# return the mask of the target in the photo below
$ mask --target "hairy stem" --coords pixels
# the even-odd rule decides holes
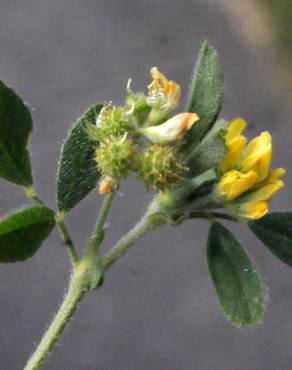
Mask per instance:
[[[110,251],[102,261],[99,252],[99,247],[103,237],[104,229],[104,225],[114,195],[112,194],[105,199],[98,221],[88,244],[83,258],[77,263],[73,269],[73,273],[67,293],[59,310],[37,348],[25,367],[24,370],[39,370],[56,343],[59,339],[77,308],[78,304],[83,298],[86,292],[98,287],[103,278],[103,272],[121,257],[125,254],[128,249],[139,239],[149,231],[159,226],[163,223],[150,216],[157,211],[157,205],[155,201],[150,205],[145,215],[136,226],[125,235]],[[99,263],[103,264],[99,270]]]
[[[25,192],[26,196],[39,205],[44,206],[45,204],[37,194],[32,186],[28,186],[30,187],[25,188]]]
[[[104,237],[104,228],[105,222],[107,218],[115,193],[111,193],[105,197],[98,219],[93,232],[88,242],[87,247],[85,253],[85,255],[97,255],[99,251],[99,249]]]
[[[154,222],[150,215],[157,211],[157,205],[155,199],[148,209],[146,213],[141,219],[127,234],[123,236],[120,240],[108,253],[104,258],[103,262],[105,271],[107,269],[115,262],[120,258],[132,247],[134,243],[148,232],[162,225],[165,222]]]
[[[234,222],[239,222],[237,218],[225,213],[209,211],[194,211],[189,214],[190,218],[199,218],[212,219],[216,218],[228,220]]]
[[[41,368],[46,358],[63,332],[66,326],[69,322],[77,307],[87,290],[86,271],[81,264],[72,276],[68,290],[63,302],[59,310],[41,341],[36,350],[29,360],[24,370],[37,370]]]
[[[74,246],[74,244],[71,238],[68,230],[63,220],[58,220],[56,216],[57,221],[56,222],[59,232],[63,239],[63,241],[66,247],[73,267],[78,263],[79,259],[77,252]]]

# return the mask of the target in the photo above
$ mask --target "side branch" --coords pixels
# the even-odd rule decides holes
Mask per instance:
[[[64,222],[65,221],[60,221],[59,222],[58,217],[56,217],[56,222],[59,232],[63,239],[63,241],[67,249],[73,268],[79,262],[79,258],[73,242],[71,238],[68,230]]]
[[[161,222],[154,221],[151,215],[158,211],[157,206],[155,199],[146,213],[142,218],[127,234],[123,236],[120,240],[108,253],[103,259],[103,263],[105,271],[107,269],[120,258],[132,247],[134,243],[142,237],[148,232],[160,226],[165,222],[161,221]]]

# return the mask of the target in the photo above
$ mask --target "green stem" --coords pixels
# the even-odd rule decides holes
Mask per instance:
[[[87,290],[87,272],[81,264],[72,276],[68,290],[63,302],[59,310],[41,341],[36,350],[29,360],[24,370],[37,370],[41,368],[46,358],[63,332],[77,308],[78,304],[82,299]]]
[[[219,212],[203,211],[194,211],[196,212],[192,212],[188,215],[192,218],[199,218],[212,219],[216,218],[223,219],[235,222],[239,222],[238,219],[230,215],[223,213]]]
[[[59,339],[74,313],[79,303],[83,298],[86,292],[98,287],[103,278],[103,271],[108,268],[121,257],[125,254],[128,249],[140,238],[147,232],[164,223],[150,216],[157,211],[157,206],[155,200],[150,206],[145,215],[137,225],[116,244],[107,255],[103,262],[99,254],[99,246],[103,236],[103,231],[104,225],[114,194],[112,194],[105,199],[97,224],[87,246],[84,256],[75,266],[69,288],[64,300],[59,310],[41,341],[36,350],[29,360],[24,370],[39,370],[56,343]],[[102,263],[102,269],[99,271],[97,263]]]
[[[123,236],[120,240],[108,253],[103,260],[104,270],[108,269],[111,265],[124,255],[133,245],[137,240],[144,236],[147,232],[152,230],[163,224],[165,222],[161,221],[162,222],[153,221],[151,214],[157,211],[156,207],[157,207],[155,200],[150,206],[146,213],[141,219],[127,234]]]
[[[67,249],[72,265],[75,266],[79,260],[77,252],[74,246],[73,240],[71,238],[68,230],[63,220],[65,215],[61,212],[59,212],[55,214],[56,222],[57,227],[65,245]],[[28,197],[32,200],[39,205],[44,206],[45,206],[45,204],[42,200],[37,194],[35,190],[32,186],[25,188],[25,193],[27,197]]]
[[[57,221],[56,222],[59,232],[63,239],[63,241],[67,249],[72,265],[75,266],[79,262],[79,258],[73,242],[71,238],[68,230],[64,222],[65,221],[59,220],[56,216]]]
[[[213,217],[227,220],[238,223],[240,221],[235,217],[224,213],[218,212],[212,212],[212,215]]]
[[[94,235],[98,236],[100,232],[102,232],[104,228],[104,225],[108,215],[110,208],[111,205],[115,195],[114,191],[113,193],[111,193],[105,197],[99,217],[94,231]]]
[[[26,196],[32,200],[39,205],[44,206],[45,204],[39,197],[32,186],[28,186],[30,187],[25,188],[25,192]]]
[[[90,255],[95,256],[99,253],[99,249],[104,237],[104,227],[110,208],[111,205],[115,195],[115,193],[113,192],[105,197],[104,200],[98,219],[93,232],[89,240],[86,248],[85,255]]]

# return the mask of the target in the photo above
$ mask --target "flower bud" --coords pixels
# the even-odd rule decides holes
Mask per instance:
[[[158,126],[154,126],[148,127],[141,129],[141,132],[147,137],[154,143],[161,144],[168,144],[181,138],[199,119],[198,115],[195,113],[180,113],[171,118],[164,123]]]
[[[115,182],[111,177],[107,176],[106,177],[102,179],[99,185],[99,194],[104,195],[112,193],[114,190],[115,192],[116,186]]]

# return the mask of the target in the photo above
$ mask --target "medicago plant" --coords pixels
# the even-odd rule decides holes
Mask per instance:
[[[32,204],[0,219],[0,261],[4,263],[22,261],[33,256],[56,225],[66,246],[72,265],[72,272],[68,290],[59,310],[24,369],[29,370],[39,370],[58,340],[80,302],[87,293],[102,287],[108,269],[117,261],[145,234],[164,225],[178,226],[186,220],[205,219],[211,223],[207,246],[207,257],[210,274],[223,311],[228,319],[237,326],[252,325],[262,320],[266,304],[266,295],[259,276],[245,252],[235,238],[219,220],[246,223],[261,241],[282,261],[292,266],[292,212],[267,213],[270,198],[283,186],[282,178],[285,172],[284,168],[271,168],[272,152],[272,137],[266,130],[250,141],[242,134],[247,123],[241,118],[235,118],[229,121],[218,119],[223,99],[223,74],[219,66],[216,51],[205,42],[201,48],[191,85],[187,106],[181,113],[173,114],[180,100],[180,87],[176,82],[169,80],[155,66],[150,70],[152,79],[147,92],[134,92],[129,81],[123,105],[118,106],[111,103],[96,103],[88,109],[70,130],[61,151],[56,188],[58,211],[53,211],[39,198],[34,187],[27,144],[32,125],[30,111],[12,90],[0,82],[0,177],[23,187]],[[105,223],[115,194],[130,172],[135,172],[144,185],[147,192],[153,193],[153,199],[140,221],[105,254],[101,249],[105,233]],[[79,257],[64,221],[66,214],[90,192],[97,187],[103,204],[95,227],[84,248],[83,255]]]

